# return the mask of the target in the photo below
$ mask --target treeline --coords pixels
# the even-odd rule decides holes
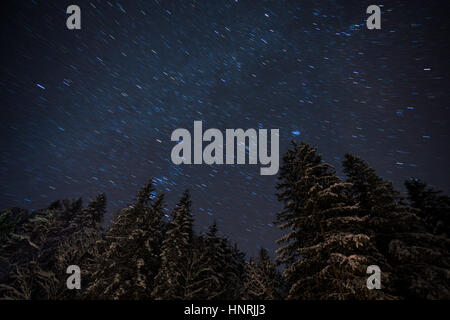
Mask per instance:
[[[156,192],[151,182],[138,191],[134,202],[117,214],[111,227],[105,229],[102,224],[106,209],[106,197],[101,193],[84,208],[81,199],[56,201],[47,208],[33,212],[16,208],[0,211],[0,299],[150,299],[215,300],[236,299],[253,300],[278,299],[450,299],[450,256],[449,223],[450,199],[415,178],[405,182],[409,197],[403,199],[391,183],[380,178],[368,164],[356,156],[346,154],[343,164],[346,179],[339,178],[334,168],[323,161],[316,149],[304,143],[299,145],[294,142],[285,155],[280,169],[277,198],[283,203],[283,210],[274,217],[279,228],[285,230],[285,235],[276,242],[280,245],[274,262],[265,249],[261,249],[257,257],[247,260],[237,246],[218,234],[218,226],[214,223],[206,234],[194,234],[189,191],[185,192],[167,219],[164,196]],[[66,284],[68,265],[78,265],[81,271],[82,289],[68,290]],[[369,290],[366,285],[367,269],[371,265],[378,265],[382,272],[380,290]]]

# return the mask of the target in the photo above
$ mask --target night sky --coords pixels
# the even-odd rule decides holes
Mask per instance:
[[[165,192],[169,209],[173,207],[184,189],[191,189],[196,230],[203,230],[216,218],[221,232],[252,256],[260,245],[273,250],[280,233],[272,223],[281,206],[274,195],[277,176],[260,176],[260,165],[173,165],[170,159],[172,130],[185,127],[192,132],[194,120],[203,120],[203,128],[280,129],[280,158],[293,138],[318,147],[324,158],[342,172],[340,165],[345,151],[361,156],[385,178],[393,181],[398,189],[403,190],[403,181],[413,175],[446,192],[450,191],[449,149],[449,10],[444,1],[393,1],[378,3],[370,1],[262,1],[258,0],[144,1],[46,1],[33,0],[2,3],[1,93],[0,208],[15,206],[38,209],[57,199],[83,197],[86,203],[101,191],[107,194],[109,215],[131,202],[137,189],[154,176],[159,191]],[[70,31],[66,27],[66,7],[75,3],[81,7],[81,30]],[[382,5],[381,30],[368,30],[366,8],[372,4]]]

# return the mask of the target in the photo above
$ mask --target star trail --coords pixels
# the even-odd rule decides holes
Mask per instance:
[[[272,223],[281,207],[275,196],[276,176],[261,176],[257,165],[173,165],[170,154],[173,145],[169,135],[177,128],[191,128],[194,121],[203,121],[205,128],[280,129],[280,156],[293,138],[317,146],[327,162],[333,164],[340,174],[344,152],[351,152],[367,160],[382,177],[393,181],[398,189],[403,190],[403,181],[413,175],[449,193],[449,75],[448,8],[443,2],[391,1],[380,4],[382,12],[382,30],[367,30],[365,20],[368,1],[245,1],[241,0],[203,1],[17,1],[6,5],[2,18],[1,101],[0,208],[18,206],[37,210],[57,199],[82,197],[85,203],[101,192],[107,193],[109,216],[132,201],[137,189],[154,176],[158,191],[165,192],[168,205],[171,209],[185,188],[191,189],[196,228],[200,232],[216,219],[221,231],[252,256],[261,245],[273,250],[280,233]],[[71,3],[81,7],[81,30],[68,30],[66,9]]]

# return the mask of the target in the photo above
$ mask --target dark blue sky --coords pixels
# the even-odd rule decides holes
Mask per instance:
[[[122,208],[133,199],[136,189],[155,176],[158,189],[165,192],[170,209],[185,188],[191,189],[197,229],[202,229],[216,219],[222,232],[252,255],[260,245],[274,250],[274,241],[280,234],[272,224],[280,205],[274,197],[276,177],[259,175],[259,165],[219,166],[174,166],[170,160],[170,133],[177,128],[192,129],[194,120],[202,120],[204,128],[279,128],[282,154],[292,138],[317,146],[327,161],[339,168],[345,151],[364,157],[384,177],[393,181],[400,190],[403,180],[414,175],[439,188],[450,192],[449,147],[449,21],[445,2],[403,1],[383,2],[381,31],[365,28],[366,10],[371,1],[120,1],[34,1],[12,1],[2,12],[1,100],[0,207],[17,206],[38,209],[56,199],[82,197],[87,200],[104,191],[109,199],[109,213]],[[80,5],[82,14],[82,30],[69,32],[66,27],[66,7],[71,4]]]

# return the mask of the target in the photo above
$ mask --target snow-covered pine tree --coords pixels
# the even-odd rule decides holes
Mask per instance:
[[[62,218],[60,208],[41,210],[30,216],[19,229],[17,233],[13,234],[0,249],[0,261],[4,261],[8,262],[7,268],[8,278],[2,280],[0,287],[0,299],[16,299],[20,300],[41,299],[55,299],[58,295],[58,281],[55,277],[55,273],[49,270],[54,267],[55,261],[54,254],[56,249],[55,244],[62,239],[57,237],[67,225],[66,221]]]
[[[186,278],[185,299],[194,300],[210,300],[217,299],[223,295],[225,290],[225,252],[222,239],[217,234],[217,226],[215,222],[210,226],[207,236],[200,236],[195,239],[193,248],[191,250],[188,261],[189,265],[188,272]]]
[[[280,169],[278,189],[278,199],[284,203],[284,209],[277,216],[277,223],[281,229],[290,231],[277,242],[285,245],[276,251],[278,255],[277,262],[287,264],[284,272],[289,288],[288,299],[373,299],[392,298],[383,290],[368,290],[366,286],[367,266],[380,263],[384,258],[376,249],[371,238],[364,230],[366,218],[356,216],[358,207],[350,202],[347,194],[351,184],[342,182],[336,175],[332,166],[323,162],[316,150],[305,143],[298,145],[293,141],[293,149],[287,151],[283,158],[283,164]]]
[[[66,269],[69,265],[77,265],[84,269],[88,259],[96,254],[95,243],[100,237],[99,225],[93,217],[95,215],[100,221],[104,212],[106,203],[103,194],[89,203],[88,208],[83,209],[81,199],[75,200],[66,199],[61,201],[55,201],[45,209],[36,211],[32,214],[23,212],[20,222],[11,238],[0,249],[0,260],[7,259],[8,267],[4,270],[9,272],[8,279],[2,276],[1,280],[5,298],[28,299],[74,299],[79,298],[79,292],[67,290],[66,283],[67,276]]]
[[[233,247],[227,239],[222,237],[217,234],[218,230],[215,221],[211,226],[205,238],[205,250],[207,254],[207,264],[212,273],[208,274],[208,295],[205,299],[228,300],[239,299],[242,290],[244,259],[244,254],[238,250],[236,245]]]
[[[92,228],[100,230],[101,228],[101,223],[103,219],[106,212],[106,197],[104,193],[101,193],[96,196],[96,198],[89,202],[87,207],[83,209],[71,219],[71,225],[75,228],[81,229],[82,228]]]
[[[102,221],[106,212],[106,197],[104,193],[98,194],[94,201],[91,201],[88,205],[87,211],[88,213],[92,218],[91,218],[94,223],[93,226],[97,228]]]
[[[449,253],[450,241],[447,237],[437,237],[427,232],[424,222],[415,213],[416,211],[406,205],[391,183],[381,179],[373,168],[369,167],[367,163],[358,157],[346,153],[343,164],[347,179],[351,184],[351,196],[354,202],[359,204],[359,214],[369,217],[367,225],[369,230],[373,231],[374,236],[378,250],[383,254],[392,268],[395,276],[394,289],[396,293],[403,298],[450,299],[450,257]]]
[[[159,300],[178,299],[185,299],[186,295],[186,282],[189,266],[187,259],[191,253],[193,234],[192,226],[193,220],[191,213],[191,204],[189,191],[185,190],[174,211],[162,244],[161,255],[161,266],[155,280],[155,285],[152,293],[152,297]]]
[[[277,269],[275,264],[273,264],[266,249],[261,248],[258,257],[255,259],[251,258],[245,267],[245,275],[243,289],[242,299],[247,300],[279,300],[283,298],[283,288],[284,290],[283,281],[281,275]]]
[[[12,209],[8,209],[0,211],[0,246],[9,239],[12,234],[14,234],[15,231],[20,220],[20,216],[21,212],[20,209],[16,208],[10,208]]]
[[[155,197],[153,186],[151,182],[138,191],[136,202],[122,211],[106,234],[104,240],[97,242],[100,254],[93,262],[88,271],[90,283],[85,293],[87,298],[96,299],[150,299],[153,286],[153,280],[158,271],[160,264],[160,249],[162,241],[162,207],[163,195]]]
[[[221,238],[221,243],[222,249],[224,253],[224,259],[223,268],[221,269],[221,273],[224,277],[222,294],[218,295],[218,299],[223,300],[234,300],[239,299],[242,292],[244,277],[245,258],[245,254],[239,250],[236,243],[233,246],[227,238]]]
[[[442,195],[442,191],[437,191],[432,188],[428,187],[426,183],[418,179],[412,178],[404,182],[408,192],[408,198],[413,208],[419,209],[418,214],[424,221],[429,231],[436,235],[441,235],[448,238],[450,235],[450,197],[446,195]]]
[[[103,233],[101,226],[106,210],[106,198],[105,194],[101,193],[89,202],[87,208],[82,209],[79,213],[75,215],[73,222],[71,222],[72,231],[67,235],[58,247],[55,254],[55,274],[58,281],[58,288],[61,293],[58,299],[82,299],[82,292],[78,290],[67,290],[66,282],[67,276],[66,270],[69,265],[76,265],[80,267],[83,280],[89,267],[90,263],[98,254],[97,242],[102,239]]]

